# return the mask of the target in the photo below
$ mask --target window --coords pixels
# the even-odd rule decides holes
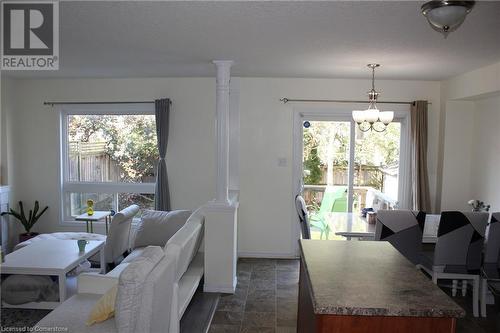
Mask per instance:
[[[132,104],[126,105],[87,105],[75,107],[63,107],[61,114],[62,215],[64,221],[72,221],[74,216],[84,213],[89,199],[94,200],[94,210],[113,210],[118,211],[132,204],[138,204],[141,209],[152,209],[154,205],[155,174],[158,157],[155,119],[153,105],[140,105]]]

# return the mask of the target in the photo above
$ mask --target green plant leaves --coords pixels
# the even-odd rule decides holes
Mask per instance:
[[[0,216],[10,215],[18,219],[23,226],[26,232],[29,233],[31,229],[38,220],[48,208],[47,206],[37,215],[39,208],[39,202],[35,201],[34,209],[29,211],[28,219],[26,217],[22,201],[19,201],[19,212],[18,212],[11,208],[9,212],[2,212]]]

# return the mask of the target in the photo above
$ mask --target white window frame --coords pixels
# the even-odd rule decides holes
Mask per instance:
[[[333,105],[329,107],[293,107],[293,168],[292,172],[293,182],[292,187],[293,191],[292,196],[292,211],[295,212],[295,195],[301,191],[302,187],[303,163],[302,164],[303,144],[303,124],[304,120],[315,121],[350,121],[351,125],[350,130],[350,147],[354,146],[355,130],[356,125],[352,119],[352,110],[358,110],[363,109],[362,106],[354,104],[346,104],[342,105]],[[410,199],[409,191],[411,184],[410,153],[410,107],[407,105],[391,105],[388,107],[382,107],[383,110],[391,109],[394,113],[394,121],[401,123],[400,142],[400,154],[399,173],[398,196],[399,209],[409,209]],[[296,214],[292,214],[292,247],[298,254],[298,248],[296,240],[300,237],[300,231],[297,219]],[[353,184],[354,170],[354,164],[349,162],[349,182]],[[353,196],[348,194],[348,207],[352,207]],[[350,153],[349,160],[354,160],[355,149],[350,149]]]
[[[69,160],[68,153],[68,116],[73,115],[155,115],[154,103],[132,103],[130,104],[64,104],[59,107],[60,119],[59,133],[60,149],[59,159],[60,163],[60,218],[61,224],[68,225],[75,225],[82,226],[81,222],[74,221],[68,210],[66,203],[67,193],[75,192],[86,193],[104,193],[108,194],[127,193],[141,193],[154,194],[155,190],[155,183],[124,183],[82,182],[69,181],[69,173],[68,164]]]

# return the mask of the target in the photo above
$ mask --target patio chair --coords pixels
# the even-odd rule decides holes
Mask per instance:
[[[417,212],[408,210],[379,210],[377,213],[377,219],[375,233],[375,241],[387,241],[392,245],[411,262],[416,265],[419,263],[422,246],[422,240],[425,221],[426,213],[421,211]]]
[[[490,214],[483,212],[468,212],[446,211],[441,213],[437,242],[433,252],[422,252],[420,259],[420,263],[416,266],[427,272],[432,278],[432,280],[436,285],[439,279],[453,280],[453,296],[455,296],[458,279],[466,282],[471,280],[473,288],[473,315],[478,318],[479,312],[479,296],[480,276],[481,258],[487,222]],[[466,287],[466,283],[462,285]]]
[[[296,209],[299,219],[301,230],[302,238],[305,239],[310,239],[311,237],[310,230],[310,226],[306,204],[304,199],[300,194],[295,197],[295,205]]]
[[[487,228],[482,272],[481,279],[481,294],[480,298],[481,308],[481,313],[482,317],[486,317],[486,299],[488,287],[488,282],[495,282],[494,285],[498,287],[500,286],[500,212],[492,213],[490,222]],[[500,288],[496,288],[495,291],[500,297]]]
[[[320,208],[318,214],[324,215],[324,213],[337,212],[347,212],[347,195],[346,197],[347,187],[345,186],[327,186],[324,192]]]

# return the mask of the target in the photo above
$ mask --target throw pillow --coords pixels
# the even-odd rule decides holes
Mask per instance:
[[[93,307],[88,318],[86,323],[88,326],[92,325],[96,323],[102,322],[114,316],[116,296],[117,296],[118,285],[115,285],[103,295]]]
[[[191,211],[185,210],[176,210],[167,212],[163,211],[145,210],[142,215],[141,222],[138,228],[134,244],[134,248],[147,246],[149,245],[164,246],[171,237],[184,225],[191,214]]]

